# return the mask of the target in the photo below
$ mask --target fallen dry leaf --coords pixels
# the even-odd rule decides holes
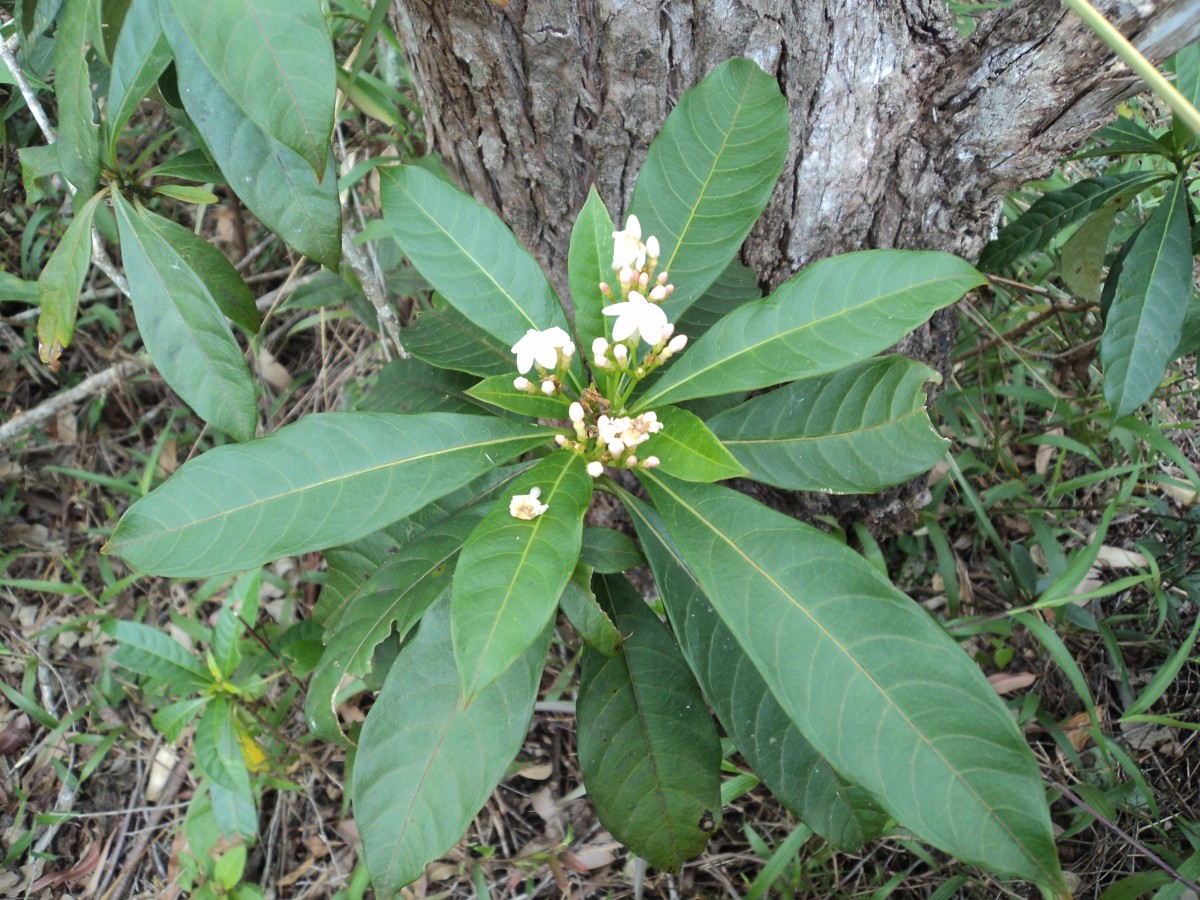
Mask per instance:
[[[1004,695],[1028,687],[1037,681],[1037,676],[1032,673],[1008,673],[1002,672],[988,676],[988,680],[998,695]]]
[[[1111,569],[1130,569],[1145,568],[1148,564],[1146,557],[1139,552],[1108,545],[1102,545],[1097,556],[1098,564]]]

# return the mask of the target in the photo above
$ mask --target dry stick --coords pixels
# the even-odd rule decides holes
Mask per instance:
[[[146,827],[138,833],[138,838],[128,855],[128,861],[119,879],[103,896],[103,900],[117,900],[129,895],[126,887],[137,871],[141,858],[150,846],[159,823],[167,810],[173,808],[172,801],[183,785],[186,778],[188,768],[185,759],[180,759],[176,763],[160,796],[159,804],[147,819]]]
[[[399,358],[410,358],[401,341],[397,314],[388,302],[382,285],[353,241],[351,235],[343,230],[342,241],[342,249],[344,257],[359,279],[364,292],[374,307],[381,325],[394,344]]]
[[[54,144],[57,137],[36,95],[17,62],[13,50],[18,44],[18,37],[15,33],[12,37],[0,44],[0,55],[12,74],[25,101],[48,144]]]
[[[0,426],[0,449],[13,443],[25,429],[54,416],[60,411],[74,404],[106,390],[115,384],[147,367],[147,362],[139,359],[125,361],[88,378],[75,387],[54,396],[26,412],[16,415]]]
[[[1099,822],[1177,881],[1196,894],[1200,894],[1200,885],[1186,878],[1176,869],[1131,835],[1126,832],[1088,804],[1068,788],[1043,773],[1042,778],[1068,800],[1079,808],[1091,815]]]

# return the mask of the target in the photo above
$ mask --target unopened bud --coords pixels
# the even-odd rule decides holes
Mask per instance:
[[[562,434],[556,434],[555,438],[555,442],[559,447],[563,447],[567,444],[569,439],[566,435]]]
[[[581,404],[577,401],[570,403],[568,412],[569,418],[572,422],[581,422],[584,418],[584,410]]]
[[[572,342],[569,341],[561,347],[561,352],[564,359],[571,359],[576,351],[576,345]]]
[[[591,347],[594,356],[601,357],[606,355],[609,345],[607,340],[603,337],[598,337],[594,339]]]
[[[660,247],[656,237],[652,235],[645,242],[646,251],[648,256],[651,258],[657,259],[660,254]]]
[[[649,456],[641,462],[642,467],[647,469],[659,466],[660,462],[656,456]]]
[[[603,473],[603,464],[598,461],[593,461],[588,463],[586,469],[589,475],[594,478],[600,477]]]
[[[661,285],[657,285],[649,292],[648,299],[655,302],[660,302],[668,297],[665,288]]]
[[[596,356],[593,360],[593,365],[597,368],[603,370],[608,369],[611,364],[607,357],[601,356]]]
[[[619,439],[615,439],[607,444],[607,450],[615,457],[621,456],[625,449],[625,444]]]
[[[673,354],[675,353],[681,352],[685,347],[687,343],[687,336],[682,334],[673,336],[667,345]]]
[[[633,271],[630,267],[626,266],[619,271],[618,276],[619,282],[623,288],[627,288],[631,286],[635,279],[635,275]]]
[[[666,285],[668,278],[668,274],[665,270],[657,275],[656,280],[659,285]]]
[[[638,464],[638,458],[632,454],[627,457],[625,462],[627,466],[632,468]]]
[[[623,364],[627,361],[629,354],[628,347],[622,343],[618,343],[612,347],[612,354],[616,361]]]
[[[669,340],[674,333],[675,329],[674,323],[669,323],[663,328],[662,333],[661,340],[665,342]]]
[[[612,291],[611,287],[608,283],[604,282],[600,282],[598,286],[601,294],[607,297],[612,295]]]
[[[527,378],[520,376],[513,380],[513,386],[518,390],[523,391],[527,391],[533,386]]]
[[[545,394],[549,396],[554,394],[556,390],[556,386],[553,380],[547,380],[542,382],[541,391]]]
[[[644,293],[649,284],[649,275],[643,271],[638,278],[638,283]]]

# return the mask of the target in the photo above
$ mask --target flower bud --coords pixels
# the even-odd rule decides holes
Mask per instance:
[[[649,469],[657,467],[660,463],[659,459],[655,456],[650,456],[641,462],[642,467]]]
[[[597,369],[604,370],[608,369],[611,365],[611,362],[605,356],[596,356],[593,360],[593,364]]]
[[[674,353],[678,353],[684,349],[687,343],[687,339],[686,335],[680,334],[672,337],[668,344],[668,348]]]
[[[635,279],[635,275],[631,267],[625,266],[618,272],[618,280],[622,287],[627,289],[632,285]]]
[[[517,390],[524,391],[530,390],[532,386],[531,382],[523,376],[520,376],[513,380],[513,385]]]
[[[541,391],[548,396],[550,396],[554,394],[556,390],[556,386],[553,380],[547,380],[542,382]]]
[[[625,450],[625,444],[619,439],[615,439],[607,444],[608,451],[615,457],[619,457]]]
[[[665,342],[669,340],[674,333],[675,327],[674,323],[669,323],[663,328],[662,333],[661,340]]]
[[[600,291],[602,295],[607,297],[611,296],[612,292],[611,286],[605,282],[600,282],[598,286]]]
[[[637,216],[632,214],[627,217],[625,231],[634,237],[640,240],[642,232],[640,222]]]
[[[655,302],[660,302],[668,297],[665,288],[661,285],[657,285],[649,292],[648,299]]]
[[[556,446],[563,447],[567,445],[569,439],[566,435],[562,434],[556,434],[555,439]]]
[[[625,462],[627,466],[632,468],[638,464],[638,458],[634,455],[630,454],[626,459]]]
[[[568,411],[569,419],[573,422],[581,422],[584,418],[584,410],[581,404],[577,401],[571,403]]]
[[[561,347],[561,351],[563,358],[567,360],[572,358],[576,351],[576,345],[572,342],[569,341]]]
[[[664,271],[658,274],[656,278],[657,284],[665,286],[668,280],[668,273]]]
[[[600,477],[603,473],[603,464],[598,461],[593,461],[588,463],[586,469],[589,475],[594,478]]]
[[[647,254],[650,258],[658,259],[660,252],[660,247],[656,237],[652,235],[648,237],[645,243]]]
[[[592,354],[597,357],[602,357],[606,355],[609,345],[607,340],[603,337],[596,337],[592,344]]]
[[[643,271],[638,278],[638,283],[643,293],[644,293],[649,284],[649,275]]]
[[[627,361],[629,354],[628,347],[622,343],[618,343],[612,347],[612,355],[617,362],[622,364]]]

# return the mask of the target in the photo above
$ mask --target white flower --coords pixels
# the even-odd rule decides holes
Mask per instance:
[[[600,477],[603,473],[604,466],[598,461],[593,461],[588,463],[586,469],[589,475],[594,478]]]
[[[630,268],[640,269],[645,265],[646,255],[646,248],[641,241],[641,230],[640,223],[636,216],[632,215],[627,218],[626,227],[623,231],[616,231],[612,233],[614,241],[613,261],[612,265],[615,270]]]
[[[606,316],[616,316],[617,320],[613,326],[613,339],[617,342],[623,341],[636,333],[650,345],[656,345],[662,338],[663,332],[669,323],[665,312],[658,306],[651,303],[641,294],[635,291],[630,291],[627,301],[604,307],[602,311]]]
[[[649,436],[662,430],[662,423],[658,421],[656,413],[649,411],[633,419],[616,420],[624,426],[616,437],[628,447],[634,447],[647,440]]]
[[[545,513],[548,509],[548,504],[539,503],[538,499],[541,494],[541,488],[533,487],[528,494],[514,495],[510,502],[510,514],[515,518],[526,520],[531,520]]]
[[[552,369],[557,367],[559,359],[559,350],[571,344],[570,336],[561,328],[556,326],[542,331],[530,330],[510,349],[517,357],[517,369],[522,374],[528,373],[535,362],[544,369]]]

